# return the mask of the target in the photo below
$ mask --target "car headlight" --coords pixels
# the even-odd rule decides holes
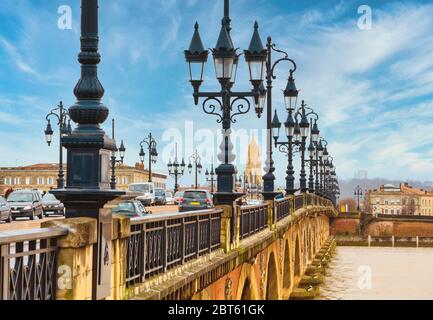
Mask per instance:
[[[26,210],[30,210],[33,208],[30,206],[26,206],[22,209]]]

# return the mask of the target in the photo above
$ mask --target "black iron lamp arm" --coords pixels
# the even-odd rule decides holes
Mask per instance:
[[[284,55],[284,57],[279,59],[275,61],[270,69],[269,71],[268,69],[269,75],[267,75],[273,78],[271,79],[276,79],[276,77],[274,74],[275,69],[278,64],[283,61],[285,61],[290,62],[293,66],[292,70],[291,68],[290,71],[290,75],[294,75],[292,74],[297,70],[297,66],[294,60],[293,60],[288,57],[288,53],[282,50],[275,48],[276,45],[273,42],[270,46],[271,49],[276,52],[280,53]]]
[[[156,143],[155,139],[151,138],[153,139],[149,142],[149,138],[145,138],[147,139],[143,139],[140,143],[140,147],[143,147],[144,144],[146,144],[148,149],[152,147],[152,146],[157,147],[157,143]]]
[[[307,106],[305,106],[305,109],[309,111],[306,113],[306,117],[312,116],[310,117],[314,119],[315,120],[319,120],[319,117],[317,113],[311,108]]]
[[[57,113],[54,111],[60,110],[60,107],[58,107],[53,109],[47,114],[46,119],[48,121],[50,121],[50,117],[54,116],[58,121],[58,125],[62,125],[64,120],[69,119],[69,113],[66,111],[64,109],[62,113]]]

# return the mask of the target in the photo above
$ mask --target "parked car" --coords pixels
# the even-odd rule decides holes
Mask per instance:
[[[0,221],[4,221],[8,223],[12,222],[12,216],[11,209],[6,200],[6,199],[0,196]]]
[[[247,205],[258,205],[263,204],[263,200],[257,199],[247,199]]]
[[[285,197],[283,192],[279,192],[275,197],[276,200],[284,199]]]
[[[34,220],[35,215],[42,220],[44,211],[43,210],[42,200],[40,192],[36,190],[26,190],[16,190],[10,194],[7,200],[12,212],[12,219],[14,220],[19,217],[27,217],[31,220]]]
[[[142,194],[135,199],[139,201],[144,205],[147,206],[154,204],[155,198],[154,188],[154,184],[151,182],[146,182],[142,183],[134,183],[129,185],[129,191],[141,193]]]
[[[131,218],[136,217],[142,217],[150,213],[143,205],[140,201],[136,200],[127,200],[129,201],[124,201],[119,204],[116,208],[112,209],[113,214],[118,214],[126,216]]]
[[[209,191],[205,190],[192,189],[184,191],[183,198],[179,200],[179,212],[208,209],[213,208],[213,201],[212,196]]]
[[[42,202],[44,214],[45,216],[54,215],[64,215],[64,206],[62,202],[57,199],[54,195],[50,193],[46,193],[42,198]]]
[[[173,193],[171,192],[166,192],[165,195],[166,200],[166,204],[173,205],[175,203],[174,200]]]
[[[154,204],[157,205],[165,205],[166,203],[165,190],[161,188],[155,188],[155,197]]]
[[[179,204],[182,199],[183,202],[183,196],[184,192],[183,191],[179,191],[175,193],[174,198],[174,204],[179,205]]]

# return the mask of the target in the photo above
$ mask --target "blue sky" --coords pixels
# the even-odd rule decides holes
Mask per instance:
[[[279,48],[286,50],[297,63],[296,83],[303,99],[320,114],[320,129],[327,140],[340,178],[351,178],[356,170],[367,170],[370,177],[433,180],[433,131],[430,126],[433,114],[433,5],[427,1],[354,1],[232,0],[231,11],[234,44],[243,50],[248,46],[255,19],[259,22],[262,40],[271,35]],[[156,168],[164,173],[166,167],[162,160],[169,158],[174,132],[183,132],[192,122],[196,140],[186,137],[180,144],[180,151],[189,156],[195,147],[202,151],[211,144],[217,149],[218,141],[203,138],[210,130],[217,136],[219,126],[213,118],[204,114],[200,107],[194,106],[183,51],[189,44],[195,20],[199,21],[202,38],[207,48],[215,45],[221,22],[223,1],[196,0],[100,0],[100,29],[102,62],[100,66],[99,77],[106,91],[103,101],[110,107],[110,116],[117,119],[117,139],[124,139],[127,149],[126,162],[132,164],[138,161],[138,142],[151,131],[157,136],[161,158]],[[1,0],[0,6],[0,166],[8,166],[57,161],[57,146],[47,148],[44,140],[45,114],[61,100],[69,107],[75,100],[72,91],[79,77],[78,55],[80,0]],[[233,128],[243,130],[263,141],[264,118],[258,120],[252,112],[240,118]],[[277,73],[274,89],[275,106],[283,120],[283,99],[279,91],[284,88],[287,72],[283,66]],[[73,16],[72,30],[61,30],[57,27],[58,9],[62,5],[70,5]],[[358,6],[368,4],[372,10],[372,30],[358,29]],[[217,88],[211,59],[207,65],[203,89],[212,90]],[[284,184],[286,160],[282,154],[276,154],[278,186]],[[250,89],[246,66],[243,62],[238,74],[237,90]],[[246,149],[242,139],[235,143],[239,171],[243,171]],[[203,151],[205,166],[209,165],[211,156]],[[181,183],[191,183],[192,177],[186,176]],[[109,121],[103,126],[109,131]]]

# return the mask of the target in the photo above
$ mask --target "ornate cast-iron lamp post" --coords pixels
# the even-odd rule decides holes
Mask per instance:
[[[111,171],[112,169],[110,186],[112,190],[116,190],[116,182],[115,167],[117,163],[123,164],[126,150],[123,140],[122,140],[119,148],[118,149],[116,145],[116,151],[111,152]],[[115,121],[116,120],[112,119],[112,138],[115,142]],[[120,160],[116,160],[116,154],[118,150],[119,154]]]
[[[144,164],[145,158],[145,154],[143,146],[145,143],[147,146],[149,158],[148,166],[149,164],[148,171],[149,171],[148,178],[148,182],[152,182],[152,162],[154,165],[157,161],[158,153],[156,148],[157,144],[155,140],[152,136],[152,133],[149,133],[149,136],[141,141],[140,144],[140,150],[139,155],[141,163]]]
[[[199,155],[197,149],[194,154],[189,157],[188,171],[190,175],[192,172],[193,167],[192,163],[194,164],[195,170],[195,189],[198,189],[198,174],[201,174],[202,168],[201,162],[201,158]]]
[[[63,146],[62,142],[63,136],[70,134],[72,131],[69,114],[67,110],[65,110],[62,102],[60,102],[57,108],[52,109],[46,116],[47,124],[45,131],[45,136],[48,146],[52,144],[53,130],[51,124],[50,117],[55,117],[57,120],[57,124],[59,128],[59,169],[57,183],[57,188],[60,189],[64,188],[64,182],[63,159]]]
[[[316,113],[312,112],[312,114],[317,118],[310,117],[310,129],[311,127],[310,136],[310,141],[308,149],[309,157],[308,163],[309,165],[309,171],[308,188],[310,193],[315,192],[314,173],[317,166],[317,160],[318,162],[317,156],[318,142],[320,131],[318,128],[317,121],[320,119]],[[316,178],[316,187],[318,182]],[[313,122],[314,119],[314,124]],[[317,176],[317,171],[316,174]]]
[[[177,192],[179,187],[178,182],[178,178],[184,174],[185,167],[185,163],[184,159],[181,160],[183,161],[179,164],[177,156],[177,144],[176,146],[176,153],[175,158],[173,164],[170,159],[168,165],[168,167],[169,175],[174,177],[175,181],[174,189],[174,193],[176,193]]]
[[[328,143],[325,139],[321,138],[320,138],[316,148],[316,181],[315,188],[316,194],[321,195],[322,195],[323,191],[323,168],[325,159],[328,155],[326,147]],[[326,149],[326,154],[325,152]]]
[[[224,16],[221,29],[216,46],[212,51],[217,79],[220,84],[220,90],[213,92],[200,92],[199,88],[203,82],[203,69],[208,57],[208,51],[204,47],[199,32],[199,27],[196,22],[193,37],[189,49],[185,51],[185,58],[189,65],[190,81],[194,91],[193,95],[196,106],[200,98],[204,98],[202,108],[206,114],[213,115],[218,118],[217,122],[222,124],[222,143],[220,147],[222,152],[218,157],[221,163],[216,169],[218,190],[215,196],[215,202],[219,204],[226,203],[231,203],[243,194],[234,192],[235,170],[233,163],[234,159],[232,152],[233,146],[230,141],[231,123],[236,123],[236,116],[248,113],[251,108],[249,97],[253,99],[256,113],[260,117],[263,110],[266,94],[263,85],[267,55],[267,51],[263,46],[258,30],[258,23],[254,24],[254,32],[248,50],[244,50],[245,58],[248,64],[250,77],[253,88],[250,92],[233,92],[232,88],[236,80],[236,74],[239,61],[239,56],[233,44],[230,34],[229,0],[224,0]]]
[[[307,117],[310,115],[317,115],[312,109],[308,108],[303,100],[301,106],[294,114],[295,109],[290,106],[286,107],[288,114],[288,118],[284,124],[287,141],[278,141],[280,133],[281,123],[278,118],[277,111],[275,110],[274,118],[272,124],[275,147],[278,147],[280,151],[288,155],[288,161],[286,181],[286,190],[287,194],[293,194],[297,191],[294,187],[294,177],[293,160],[294,146],[299,149],[295,150],[300,152],[301,156],[300,187],[301,192],[307,192],[305,165],[305,147],[309,129],[311,127]],[[318,138],[317,132],[314,132],[314,139]]]
[[[284,61],[292,64],[292,67],[289,71],[289,76],[287,85],[284,91],[284,97],[286,108],[295,108],[299,91],[296,88],[293,75],[297,68],[296,64],[293,60],[289,58],[287,53],[276,48],[276,45],[272,42],[272,38],[268,36],[266,45],[267,47],[268,56],[266,66],[267,94],[267,152],[266,169],[267,173],[263,177],[263,192],[265,199],[271,198],[275,197],[274,186],[275,177],[273,172],[275,171],[274,162],[272,156],[273,153],[272,148],[272,96],[273,80],[276,79],[275,73],[275,69],[279,63]],[[275,63],[272,63],[272,51],[283,54],[282,58],[276,60]]]
[[[107,136],[100,126],[107,118],[110,110],[101,101],[104,94],[104,90],[98,78],[97,67],[101,59],[98,49],[99,45],[98,24],[98,0],[81,0],[81,51],[77,57],[81,65],[81,76],[74,90],[77,100],[75,104],[69,108],[70,119],[78,125],[71,133],[62,138],[63,145],[67,150],[67,183],[66,188],[51,191],[55,196],[65,204],[67,218],[80,217],[87,217],[97,219],[97,241],[93,249],[93,272],[92,299],[102,299],[111,295],[111,268],[112,214],[110,209],[102,209],[106,203],[124,194],[124,191],[110,190],[110,153],[116,151],[116,142]]]
[[[210,173],[207,169],[205,173],[206,179],[206,181],[210,183],[211,187],[211,193],[214,193],[214,184],[215,180],[214,175],[215,177],[214,166],[212,162]]]
[[[363,195],[363,193],[362,189],[359,185],[355,188],[354,195],[357,196],[357,211],[360,211],[360,197],[364,196]]]

